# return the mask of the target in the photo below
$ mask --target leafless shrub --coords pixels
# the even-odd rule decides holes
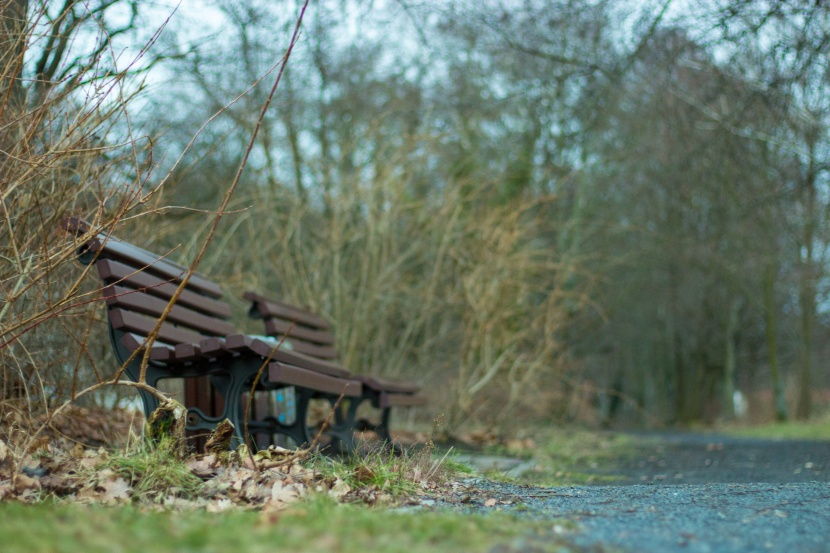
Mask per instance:
[[[230,214],[217,228],[216,206],[183,205],[190,210],[170,210],[165,204],[171,199],[149,183],[153,160],[150,140],[133,132],[126,108],[138,87],[129,85],[131,65],[122,72],[103,72],[105,50],[98,50],[87,64],[75,64],[78,73],[69,81],[24,86],[20,80],[22,55],[33,42],[32,24],[6,32],[5,41],[16,46],[2,56],[0,120],[0,178],[3,182],[0,229],[0,337],[1,417],[13,412],[16,420],[34,419],[87,386],[108,381],[118,369],[112,360],[94,286],[73,261],[75,246],[57,233],[58,221],[67,214],[90,216],[93,227],[139,238],[149,248],[165,244],[177,261],[203,260],[199,269],[224,282],[229,290],[251,286],[313,308],[335,321],[343,362],[353,371],[420,381],[433,397],[433,413],[446,412],[450,431],[469,421],[496,424],[509,419],[506,414],[542,414],[564,368],[561,339],[569,314],[586,300],[565,284],[578,268],[562,258],[545,237],[547,198],[517,199],[504,203],[492,200],[486,182],[467,187],[454,183],[425,194],[413,194],[414,153],[405,140],[394,150],[382,153],[385,163],[369,178],[358,172],[318,198],[301,198],[288,189],[243,181],[232,199],[227,192],[230,182],[216,182],[213,198],[226,198],[219,211]],[[203,237],[218,229],[212,244],[205,251]]]
[[[114,229],[154,192],[144,183],[151,163],[150,140],[132,132],[126,108],[140,86],[130,80],[133,63],[121,71],[112,71],[112,53],[100,45],[110,43],[104,38],[97,41],[92,52],[73,50],[73,36],[49,33],[76,33],[78,28],[43,30],[47,6],[42,4],[25,13],[8,9],[2,14],[2,41],[6,46],[0,59],[0,273],[0,431],[9,432],[11,418],[21,428],[87,385],[107,378],[113,371],[105,329],[96,322],[95,291],[73,262],[76,246],[60,235],[58,223],[66,215],[84,213],[96,229]],[[23,59],[51,56],[52,74],[36,68],[33,81],[24,79]],[[51,37],[62,44],[61,56],[42,50]],[[71,67],[74,73],[59,80],[57,74]],[[88,13],[77,20],[98,24]],[[96,31],[106,38],[106,29]]]

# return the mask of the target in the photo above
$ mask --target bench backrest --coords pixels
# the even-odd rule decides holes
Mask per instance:
[[[320,316],[299,307],[284,303],[273,301],[252,292],[246,292],[243,297],[253,303],[249,314],[252,318],[265,320],[265,333],[278,339],[285,337],[284,347],[309,356],[329,361],[338,359],[339,354],[335,346],[335,338],[329,322]]]
[[[108,309],[108,315],[111,327],[124,335],[121,342],[129,350],[140,348],[149,333],[156,327],[158,319],[164,311],[187,272],[187,268],[136,246],[100,233],[82,245],[78,256],[84,264],[94,263],[100,277],[105,282],[103,293]],[[177,344],[198,342],[206,337],[227,335],[235,332],[234,326],[227,322],[231,315],[231,308],[222,298],[222,291],[217,284],[198,274],[193,274],[160,328],[154,348],[171,349]],[[88,232],[88,225],[80,219],[71,218],[63,221],[64,228],[78,235]]]

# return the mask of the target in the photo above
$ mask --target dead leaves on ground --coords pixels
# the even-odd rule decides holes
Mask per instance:
[[[113,435],[131,435],[134,444],[143,419],[122,411],[109,412],[109,419],[97,410],[72,407],[57,418],[33,440],[31,430],[43,421],[4,421],[0,431],[0,500],[30,502],[52,499],[87,504],[131,504],[152,508],[193,508],[219,512],[232,508],[261,509],[269,520],[289,505],[312,494],[324,494],[344,503],[385,504],[409,501],[400,497],[396,499],[375,483],[375,473],[369,465],[357,465],[351,474],[335,476],[335,471],[326,470],[326,459],[309,463],[307,450],[295,451],[274,447],[251,454],[244,448],[229,452],[224,446],[223,436],[216,437],[217,451],[170,460],[183,473],[196,483],[195,487],[156,486],[149,492],[141,487],[140,477],[118,467],[129,466],[132,460],[122,440],[113,440]],[[438,486],[425,476],[422,481],[416,474],[417,494],[435,493]]]
[[[63,449],[51,443],[34,452],[26,454],[15,463],[8,446],[0,440],[0,500],[15,500],[25,502],[36,502],[48,497],[85,504],[117,505],[131,503],[154,508],[191,508],[219,512],[234,508],[260,509],[269,521],[289,505],[312,494],[325,494],[341,502],[379,503],[388,499],[381,491],[368,486],[354,489],[342,479],[325,475],[316,469],[300,462],[295,451],[274,447],[250,455],[245,451],[223,456],[212,454],[191,456],[182,461],[190,473],[202,480],[203,484],[195,494],[183,494],[172,488],[168,493],[145,498],[138,494],[131,480],[106,467],[108,460],[115,454],[102,448],[88,449],[78,446]]]

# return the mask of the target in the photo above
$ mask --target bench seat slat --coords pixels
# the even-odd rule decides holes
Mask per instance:
[[[273,336],[280,335],[287,335],[291,338],[296,338],[312,342],[316,344],[329,345],[335,343],[335,338],[331,332],[317,330],[298,324],[294,324],[290,321],[282,320],[274,318],[268,318],[266,321],[266,333]]]
[[[246,292],[242,298],[252,302],[256,302],[259,308],[261,317],[273,317],[295,322],[308,326],[317,328],[321,330],[326,330],[330,329],[330,323],[325,319],[317,315],[299,307],[287,304],[275,302],[253,292]]]
[[[379,403],[379,407],[383,409],[398,406],[398,407],[415,406],[423,405],[428,403],[428,397],[422,394],[400,394],[384,392],[380,394]]]
[[[283,348],[278,348],[271,357],[273,360],[312,370],[337,377],[351,377],[351,373],[339,364],[317,359]],[[244,335],[238,334],[226,337],[226,344],[228,348],[234,350],[242,348],[248,348],[259,351],[261,355],[266,356],[270,354],[274,346],[266,342]]]
[[[285,341],[290,342],[290,350],[312,357],[330,361],[336,360],[339,356],[337,350],[331,347],[325,346],[321,346],[297,340],[288,339]],[[279,336],[274,336],[278,341],[281,337]]]
[[[96,263],[100,278],[111,284],[115,281],[123,281],[136,288],[144,288],[148,294],[165,299],[171,298],[179,285],[169,280],[164,280],[114,260],[102,259]],[[178,303],[182,304],[206,314],[226,319],[231,317],[231,307],[225,302],[214,299],[185,288],[179,297]]]
[[[373,390],[384,392],[397,393],[413,394],[420,391],[420,386],[414,384],[395,382],[370,376],[362,375],[358,375],[357,378],[367,387]]]
[[[175,356],[174,348],[169,344],[156,340],[153,344],[150,354],[150,359],[154,361],[169,362],[174,360]],[[121,342],[129,351],[133,352],[142,348],[145,341],[145,337],[128,332],[121,337]]]
[[[222,355],[221,351],[240,353],[250,352],[264,358],[270,357],[272,360],[296,366],[339,378],[351,378],[351,373],[341,366],[336,364],[312,358],[296,352],[281,348],[273,351],[274,345],[247,335],[237,334],[221,338],[207,339],[200,342],[203,354],[214,355]]]
[[[157,317],[161,315],[168,306],[168,301],[148,295],[142,291],[116,285],[111,285],[104,288],[103,294],[109,306],[117,306],[134,311]],[[222,320],[195,312],[180,305],[174,305],[167,316],[167,320],[196,330],[203,334],[225,335],[235,332],[234,326]]]
[[[147,336],[156,326],[157,320],[149,317],[145,316],[120,308],[110,308],[108,314],[111,324],[115,329],[127,331],[143,336]],[[186,343],[198,343],[204,336],[194,331],[165,322],[161,326],[158,335],[158,339],[171,344]]]
[[[355,380],[337,377],[320,373],[316,371],[277,362],[271,362],[268,367],[268,379],[273,383],[283,383],[307,388],[329,394],[343,394],[348,397],[358,397],[362,394],[361,383]]]
[[[198,344],[183,343],[175,345],[175,356],[176,360],[181,362],[192,361],[199,359],[203,359],[204,357]]]

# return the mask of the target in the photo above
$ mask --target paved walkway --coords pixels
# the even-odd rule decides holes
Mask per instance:
[[[471,478],[454,496],[426,503],[431,508],[449,508],[478,513],[498,510],[552,522],[548,543],[564,539],[574,551],[731,553],[735,552],[830,553],[830,442],[753,440],[693,434],[667,433],[655,436],[642,454],[602,468],[602,472],[626,476],[622,485],[539,488]],[[518,542],[514,549],[500,549],[495,553],[547,551],[545,535]],[[509,470],[519,467],[500,461]]]

